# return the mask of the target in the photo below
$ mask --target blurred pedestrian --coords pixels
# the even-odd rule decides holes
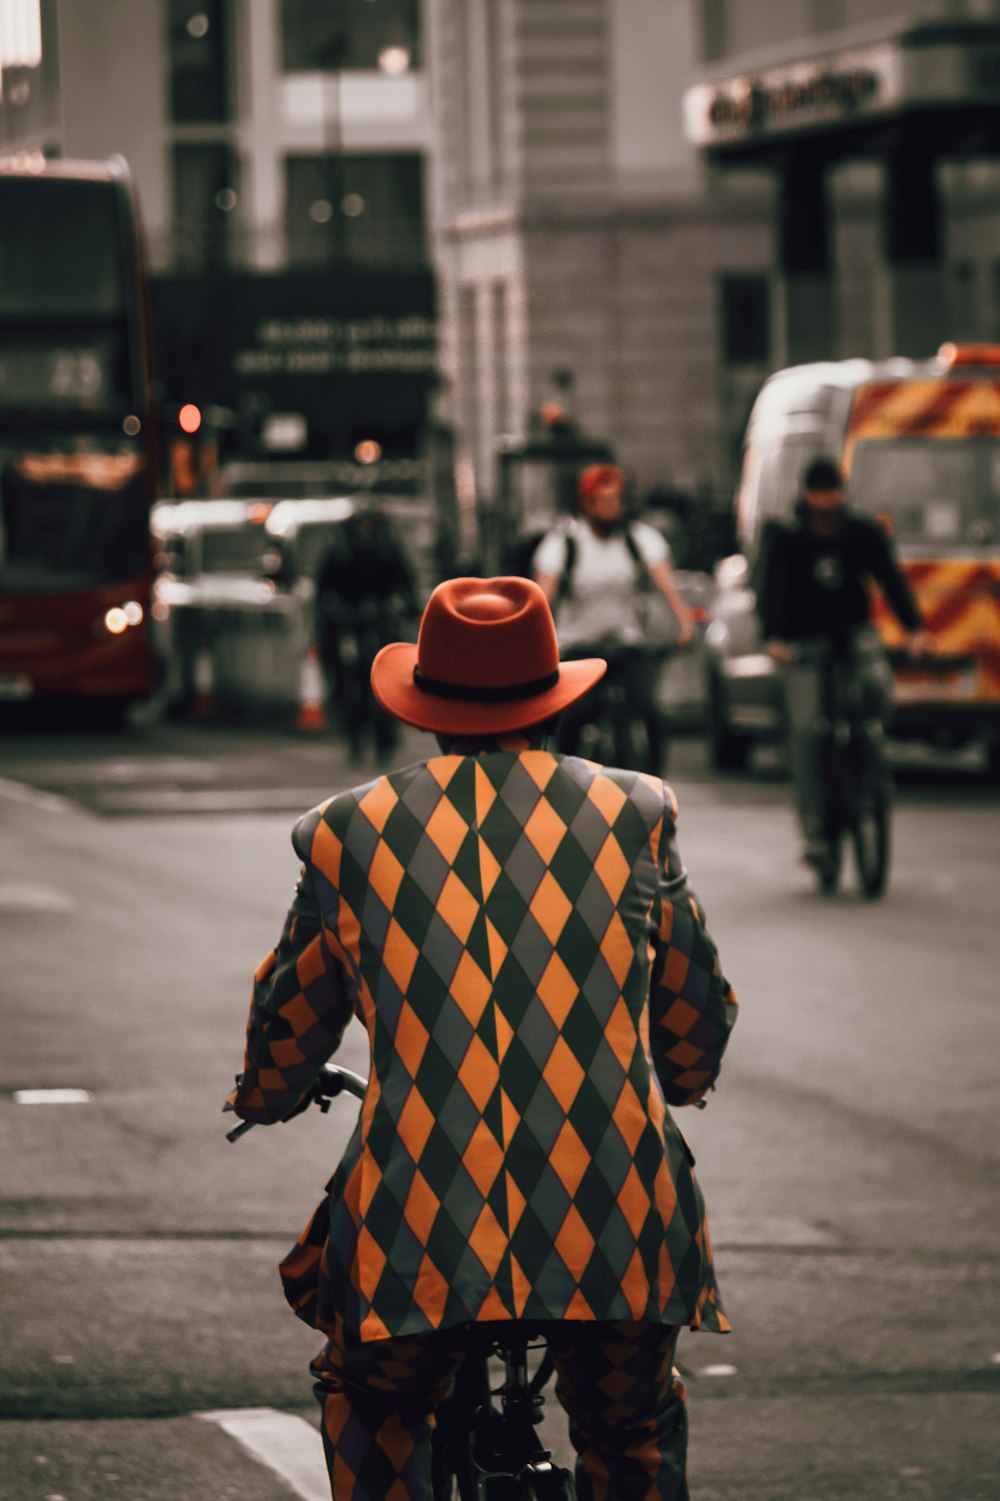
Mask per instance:
[[[398,724],[380,708],[371,693],[369,679],[372,662],[379,649],[418,613],[414,573],[392,520],[375,499],[364,503],[345,521],[318,569],[315,590],[316,636],[334,716],[344,730],[353,759],[359,759],[369,736],[377,755],[391,752],[398,739]]]

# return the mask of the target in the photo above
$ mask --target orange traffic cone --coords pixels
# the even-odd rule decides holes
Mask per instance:
[[[299,706],[296,719],[296,728],[301,731],[314,732],[326,730],[328,725],[324,704],[324,680],[317,646],[313,643],[307,650],[301,665],[299,677]]]
[[[213,654],[208,640],[204,638],[198,642],[193,664],[192,679],[193,691],[190,706],[191,716],[197,719],[209,718],[216,713],[217,705],[215,694],[215,667]]]

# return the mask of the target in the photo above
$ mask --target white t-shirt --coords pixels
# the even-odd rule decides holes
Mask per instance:
[[[566,565],[567,539],[571,532],[576,541],[576,555],[572,572],[570,597],[553,601],[558,639],[562,650],[594,645],[606,638],[628,645],[640,644],[645,638],[640,616],[637,583],[638,567],[621,529],[605,539],[597,536],[583,518],[565,518],[542,539],[533,557],[533,571],[561,578]],[[661,534],[649,522],[631,521],[628,527],[642,562],[650,569],[669,559],[671,549]]]

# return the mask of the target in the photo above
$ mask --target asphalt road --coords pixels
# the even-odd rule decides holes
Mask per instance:
[[[297,871],[287,834],[295,813],[372,769],[350,767],[333,737],[298,737],[277,727],[158,725],[128,736],[14,733],[0,741],[0,911],[4,1044],[0,1058],[0,1121],[4,1165],[0,1228],[0,1497],[7,1501],[230,1496],[267,1501],[299,1494],[235,1441],[212,1413],[267,1409],[315,1423],[306,1366],[317,1340],[287,1313],[273,1268],[311,1212],[351,1125],[351,1105],[225,1144],[220,1104],[239,1062],[251,971],[276,938]],[[711,778],[699,740],[676,745],[671,774],[681,802],[681,846],[744,1010],[721,1083],[707,1110],[685,1114],[683,1128],[697,1155],[733,1336],[688,1336],[679,1353],[690,1393],[692,1494],[703,1501],[851,1498],[986,1501],[1000,1494],[997,1157],[1000,795],[967,764],[900,768],[892,884],[884,902],[818,898],[800,865],[779,760],[765,756],[747,778]],[[15,1090],[83,1088],[88,1103],[17,1104]],[[361,1032],[347,1039],[344,1062],[365,1068]],[[415,735],[399,749],[401,763],[430,747]],[[555,1415],[548,1425],[562,1454],[567,1446]]]

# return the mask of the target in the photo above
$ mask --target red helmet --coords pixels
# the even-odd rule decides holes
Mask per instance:
[[[604,462],[591,464],[582,470],[577,480],[577,491],[579,499],[586,499],[598,489],[606,485],[616,484],[623,490],[627,481],[624,471],[616,465]]]

